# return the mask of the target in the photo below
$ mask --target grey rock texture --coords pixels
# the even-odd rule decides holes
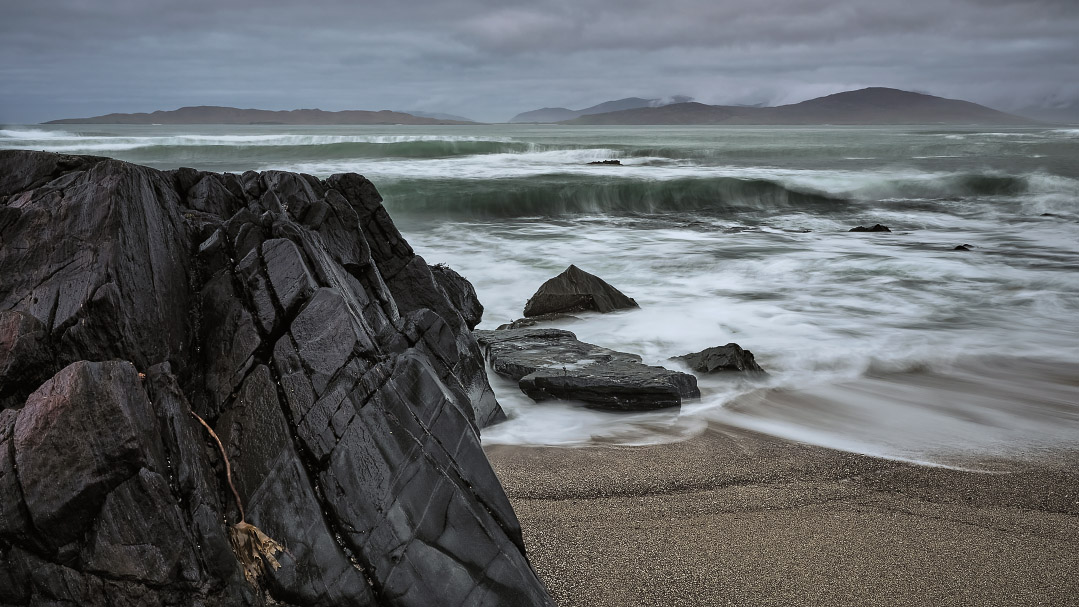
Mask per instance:
[[[585,311],[610,312],[615,310],[640,307],[635,301],[598,277],[571,265],[564,272],[542,284],[538,290],[527,302],[523,313],[525,317]]]
[[[471,283],[451,268],[442,264],[429,266],[436,281],[467,325],[470,331],[478,325],[482,318],[483,308]]]
[[[535,401],[554,399],[578,400],[593,408],[627,411],[640,411],[679,406],[683,399],[700,397],[695,376],[659,367],[644,365],[639,356],[616,351],[579,341],[573,333],[558,329],[535,329],[521,328],[475,332],[489,362],[496,373],[518,381],[523,392]]]
[[[708,348],[700,352],[688,354],[672,358],[672,360],[683,360],[694,372],[705,373],[738,372],[752,374],[764,374],[765,370],[757,364],[751,351],[743,349],[737,343],[729,343],[723,346]]]
[[[479,445],[479,428],[504,418],[487,381],[479,346],[469,331],[481,313],[467,280],[428,267],[396,230],[371,182],[356,174],[335,175],[326,180],[285,172],[214,174],[185,169],[164,172],[103,158],[0,151],[0,511],[0,605],[550,605],[550,599],[526,558],[517,519]],[[229,542],[229,527],[240,520],[219,451],[192,413],[205,418],[222,440],[247,520],[287,548],[257,581],[248,582]]]

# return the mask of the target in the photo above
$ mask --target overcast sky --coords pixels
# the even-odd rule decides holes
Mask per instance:
[[[864,86],[888,86],[980,102],[1004,110],[1079,100],[1079,0],[542,0],[525,3],[489,0],[369,2],[337,0],[0,0],[0,123],[30,123],[59,118],[176,108],[187,105],[223,105],[272,109],[385,109],[448,112],[486,121],[504,121],[519,112],[546,106],[578,108],[627,96],[660,97],[684,93],[706,103],[785,103]]]

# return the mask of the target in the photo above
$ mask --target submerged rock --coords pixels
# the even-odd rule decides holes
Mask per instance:
[[[635,301],[598,277],[571,265],[564,272],[542,284],[539,289],[527,302],[523,313],[526,318],[550,314],[594,311],[604,313],[622,309],[635,308],[639,307]]]
[[[708,348],[700,352],[675,357],[671,359],[683,361],[694,371],[701,373],[738,372],[753,374],[762,374],[766,372],[757,364],[751,351],[743,349],[737,343],[729,343],[724,346]]]
[[[501,375],[516,380],[526,395],[537,401],[553,399],[579,400],[594,408],[628,411],[648,410],[679,406],[683,399],[700,397],[694,376],[660,367],[644,365],[639,356],[616,351],[579,341],[573,333],[558,329],[507,329],[492,331],[475,331],[476,335],[493,370]]]
[[[370,181],[351,173],[320,180],[308,175],[271,171],[240,176],[185,170],[163,172],[110,159],[3,150],[0,154],[0,534],[0,604],[157,605],[548,605],[551,601],[525,556],[519,523],[480,446],[478,429],[504,417],[488,384],[481,351],[468,328],[480,313],[466,280],[429,268],[397,231]],[[250,582],[228,538],[242,519],[286,548]],[[227,480],[220,451],[192,413],[202,416],[222,440],[243,517]]]
[[[892,232],[889,228],[881,224],[876,224],[871,227],[858,226],[849,230],[849,232]]]
[[[556,313],[539,315],[534,317],[518,319],[498,326],[496,330],[516,329],[532,327],[538,324],[542,323],[560,321],[576,321],[580,320],[579,318],[568,314]]]

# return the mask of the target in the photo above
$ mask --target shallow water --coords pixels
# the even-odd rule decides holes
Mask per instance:
[[[641,303],[641,310],[583,317],[567,327],[585,341],[641,354],[649,364],[678,365],[667,358],[734,341],[751,350],[770,375],[762,379],[701,378],[702,398],[675,411],[627,415],[588,410],[571,403],[532,403],[510,383],[493,378],[500,401],[513,419],[485,431],[486,444],[648,443],[689,437],[714,420],[842,449],[923,462],[952,464],[976,457],[1032,457],[1079,444],[1079,131],[1071,129],[744,127],[635,127],[573,128],[546,126],[403,127],[2,127],[0,146],[107,155],[162,168],[189,166],[209,170],[288,169],[324,175],[344,171],[362,172],[376,183],[398,225],[429,263],[446,262],[473,282],[486,308],[484,329],[519,317],[525,301],[541,283],[572,263],[607,280]],[[888,224],[893,233],[848,233],[850,226]],[[620,158],[624,166],[595,166],[587,161]],[[958,244],[974,245],[969,253],[951,250]]]

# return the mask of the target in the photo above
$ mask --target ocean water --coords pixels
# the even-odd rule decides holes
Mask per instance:
[[[603,278],[638,301],[642,309],[606,315],[591,314],[565,325],[585,341],[640,354],[647,363],[679,368],[672,357],[733,341],[750,350],[769,374],[761,378],[701,377],[702,398],[675,410],[629,415],[590,410],[573,403],[532,403],[510,382],[491,377],[509,421],[484,431],[484,443],[534,445],[643,444],[684,439],[716,421],[821,445],[892,458],[944,465],[1050,456],[1058,450],[1079,448],[1079,128],[837,127],[578,127],[511,125],[435,127],[111,126],[0,126],[0,147],[105,155],[165,169],[185,166],[218,171],[286,169],[322,176],[348,171],[361,172],[376,183],[394,220],[428,263],[447,263],[471,280],[486,308],[483,329],[520,317],[525,302],[540,284],[572,263]],[[888,225],[892,233],[848,233],[851,226]],[[620,159],[623,166],[587,165],[604,159]]]

